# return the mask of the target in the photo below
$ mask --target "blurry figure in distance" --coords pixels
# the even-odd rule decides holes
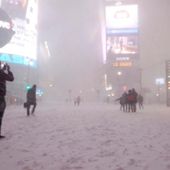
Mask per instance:
[[[140,94],[139,94],[137,99],[138,103],[139,109],[143,109],[144,108],[143,105],[143,96]]]
[[[30,108],[32,104],[33,107],[31,112],[33,115],[37,104],[36,101],[36,85],[35,84],[31,87],[33,88],[30,88],[27,92],[27,100],[26,104],[27,112],[27,116],[31,115],[30,114]]]
[[[75,105],[79,106],[80,104],[81,99],[80,96],[77,96],[74,100],[74,105],[77,106]]]

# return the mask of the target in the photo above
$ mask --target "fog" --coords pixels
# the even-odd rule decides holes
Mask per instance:
[[[169,31],[170,23],[170,0],[123,0],[123,2],[137,2],[139,6],[139,55],[133,58],[132,68],[117,68],[110,62],[103,64],[103,58],[106,51],[105,45],[106,38],[103,34],[104,24],[104,5],[103,0],[76,0],[72,1],[64,0],[39,0],[38,33],[38,50],[37,67],[30,66],[31,63],[9,64],[16,80],[12,82],[7,82],[7,88],[5,117],[3,124],[3,132],[6,136],[1,136],[0,162],[2,170],[30,170],[34,169],[39,170],[77,170],[75,169],[96,170],[166,170],[170,170],[170,146],[169,142],[170,138],[170,123],[169,107],[166,106],[166,82],[156,84],[155,80],[158,78],[166,80],[165,65],[165,61],[170,59],[170,52],[169,43],[170,35]],[[34,95],[35,101],[30,103],[26,100],[27,86],[37,84],[37,91],[42,90],[44,95]],[[131,88],[135,88],[137,92],[132,92],[120,97],[123,91],[127,91]],[[144,106],[142,101],[140,106],[138,93],[144,96]],[[36,106],[35,112],[28,113],[30,105]],[[1,109],[5,109],[5,102],[1,100]],[[117,44],[121,46],[119,51],[123,52],[122,47],[119,39]],[[2,81],[1,86],[5,87],[5,83]],[[122,98],[125,99],[123,104],[120,102]],[[4,113],[1,110],[1,121]],[[131,43],[136,38],[132,37]],[[109,77],[105,76],[107,71]],[[114,36],[119,38],[124,36]],[[12,55],[6,55],[10,58]],[[44,46],[48,44],[48,48]],[[113,87],[108,83],[112,83]],[[122,104],[120,108],[119,103]]]
[[[40,41],[48,41],[51,56],[48,62],[42,63],[43,67],[43,75],[51,74],[50,76],[52,80],[55,84],[57,89],[63,90],[67,91],[69,89],[76,90],[77,92],[81,90],[95,88],[100,88],[93,86],[98,86],[99,80],[99,74],[101,69],[102,59],[102,52],[101,31],[100,14],[98,1],[76,1],[72,2],[64,1],[51,1],[51,3],[42,1],[40,5],[40,28]],[[45,68],[47,66],[49,71]]]
[[[50,74],[50,81],[54,81],[57,89],[62,89],[66,91],[69,89],[79,90],[92,88],[99,89],[102,85],[102,75],[103,77],[102,60],[103,54],[102,39],[101,35],[103,20],[102,16],[104,11],[102,1],[98,0],[93,1],[87,0],[85,1],[49,1],[44,1],[40,3],[39,16],[39,21],[40,41],[48,41],[49,48],[51,53],[51,58],[43,64],[42,71],[44,76]],[[168,0],[153,0],[149,1],[145,0],[139,2],[139,36],[140,52],[138,60],[136,62],[138,66],[142,69],[142,87],[148,89],[154,94],[156,89],[155,82],[155,78],[165,78],[165,60],[170,58],[169,53],[168,42],[170,37],[169,30],[170,23],[169,19],[170,15],[169,9],[170,3]],[[38,60],[41,60],[40,56]],[[46,68],[46,67],[48,67],[48,72]]]

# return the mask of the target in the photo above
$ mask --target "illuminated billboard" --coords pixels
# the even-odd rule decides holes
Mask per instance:
[[[131,34],[138,33],[138,6],[136,5],[123,5],[119,6],[106,6],[105,10],[106,22],[106,33],[109,34]]]
[[[0,8],[0,48],[1,48],[10,42],[11,39],[15,32],[13,30],[13,26],[12,21],[11,19],[5,11]]]
[[[0,60],[8,62],[21,64],[34,66],[36,65],[37,55],[37,27],[38,7],[38,0],[1,0],[1,8],[5,10],[12,19],[13,24],[13,30],[15,31],[15,35],[14,35],[9,44],[8,44],[2,48],[0,48]]]
[[[113,54],[137,54],[138,52],[138,37],[135,35],[130,35],[126,36],[108,36],[107,39],[106,44],[107,42],[107,53],[110,49]]]
[[[125,57],[129,57],[129,61],[132,57],[137,57],[139,54],[139,42],[138,29],[139,31],[138,24],[138,5],[134,4],[129,4],[131,5],[117,5],[107,6],[105,7],[105,11],[106,41],[106,56],[108,61],[116,60],[117,57],[121,58]],[[117,61],[115,65],[116,66],[121,66],[121,64],[117,64]]]

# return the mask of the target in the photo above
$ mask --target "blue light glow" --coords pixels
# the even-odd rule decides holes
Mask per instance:
[[[37,61],[35,60],[30,59],[32,60],[29,59],[29,58],[17,55],[5,54],[0,54],[0,61],[2,61],[10,63],[19,64],[28,66],[28,65],[32,67],[37,67]]]

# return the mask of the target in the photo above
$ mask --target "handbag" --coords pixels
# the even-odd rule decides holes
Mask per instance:
[[[26,107],[27,109],[28,104],[26,101],[23,105],[25,109]]]

